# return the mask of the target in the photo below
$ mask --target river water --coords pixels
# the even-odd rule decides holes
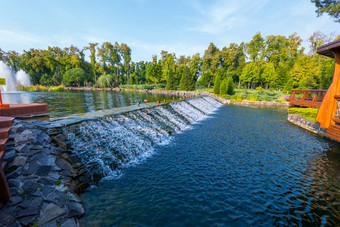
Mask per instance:
[[[339,146],[330,141],[316,136],[287,122],[286,112],[268,108],[256,108],[233,106],[222,106],[209,117],[186,130],[174,135],[170,143],[156,146],[153,155],[137,165],[124,169],[122,175],[117,179],[103,181],[96,187],[82,195],[85,208],[85,215],[81,221],[86,226],[217,226],[243,226],[256,225],[261,226],[284,225],[340,225],[340,151]]]
[[[120,107],[135,105],[139,102],[142,103],[146,99],[150,102],[162,101],[166,100],[168,101],[172,100],[173,96],[161,94],[155,94],[138,92],[134,92],[120,91],[122,92],[106,91],[75,91],[53,92],[24,92],[2,93],[2,97],[3,103],[45,103],[49,105],[49,113],[44,117],[38,118],[41,120],[51,120],[62,117],[79,114]]]

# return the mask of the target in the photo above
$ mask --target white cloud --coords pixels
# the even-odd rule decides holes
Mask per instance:
[[[34,45],[38,43],[44,42],[44,38],[40,36],[33,35],[33,34],[15,31],[9,30],[0,30],[0,41],[1,43],[16,44],[21,43],[19,44],[30,45]]]
[[[267,2],[268,0],[259,1],[249,0],[232,0],[228,1],[218,0],[215,3],[207,7],[195,2],[191,5],[199,12],[200,16],[197,20],[198,24],[190,29],[191,30],[198,31],[211,34],[218,34],[223,33],[236,27],[239,27],[247,23],[248,18],[260,11]]]
[[[131,41],[133,42],[128,42],[128,46],[132,47],[132,56],[134,61],[146,60],[147,59],[151,60],[152,55],[159,55],[162,50],[168,51],[170,53],[175,53],[178,58],[181,55],[185,55],[187,56],[192,55],[198,53],[202,54],[207,47],[206,45],[190,45],[183,43],[161,44],[151,44],[140,41]],[[134,56],[138,57],[138,58],[143,57],[140,59],[135,59]],[[135,53],[137,53],[137,56],[136,55]]]

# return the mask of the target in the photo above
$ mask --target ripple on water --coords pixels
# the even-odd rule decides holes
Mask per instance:
[[[192,129],[176,135],[169,145],[156,147],[154,155],[142,164],[123,170],[124,174],[120,179],[102,182],[97,188],[82,195],[86,211],[83,223],[90,226],[102,225],[193,226],[230,225],[241,226],[258,225],[262,226],[283,225],[340,225],[340,176],[340,153],[339,146],[296,127],[286,122],[286,113],[271,109],[261,109],[232,106],[225,106],[214,113],[213,117],[194,125]]]

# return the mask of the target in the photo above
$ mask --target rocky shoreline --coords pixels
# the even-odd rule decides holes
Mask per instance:
[[[6,151],[3,159],[8,163],[5,173],[9,184],[11,195],[10,201],[0,205],[0,226],[80,226],[78,219],[85,213],[81,201],[76,192],[80,192],[86,185],[76,185],[79,180],[85,173],[81,169],[81,163],[72,164],[69,157],[61,130],[59,127],[48,122],[14,120],[9,135],[9,139],[6,145]]]
[[[319,135],[320,136],[329,138],[326,135],[326,130],[321,128],[320,127],[319,123],[316,123],[312,121],[306,119],[297,114],[289,114],[288,112],[288,115],[287,120],[293,124],[298,126],[309,131]]]

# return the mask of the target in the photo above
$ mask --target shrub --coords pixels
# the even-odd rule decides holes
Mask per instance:
[[[81,82],[85,82],[84,81],[86,77],[86,74],[84,70],[80,68],[75,68],[67,70],[65,74],[64,74],[62,79],[63,81],[67,86],[71,85],[76,85],[79,87]]]
[[[215,94],[219,94],[220,92],[220,90],[221,78],[219,74],[217,74],[215,78],[214,83],[213,91]]]
[[[285,91],[287,91],[291,92],[293,88],[294,81],[292,77],[291,79],[288,80],[284,88]]]
[[[183,70],[183,73],[180,82],[180,90],[189,91],[191,91],[195,89],[195,86],[192,74],[191,74],[190,70],[186,65]]]
[[[227,79],[223,79],[221,84],[220,87],[220,95],[225,95],[227,92]]]
[[[234,83],[232,77],[229,77],[227,83],[227,94],[232,95],[234,90]]]
[[[108,87],[112,87],[114,81],[113,76],[112,76],[109,74],[105,74],[101,75],[97,80],[97,83],[98,87],[104,88]]]
[[[258,96],[256,94],[252,94],[248,96],[248,100],[251,101],[258,101]]]

